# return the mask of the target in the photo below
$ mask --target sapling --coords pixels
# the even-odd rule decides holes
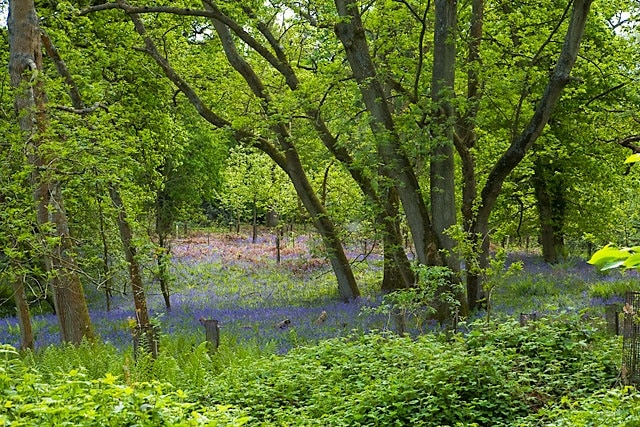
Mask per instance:
[[[478,302],[484,302],[486,306],[486,323],[490,323],[491,309],[491,300],[493,293],[498,285],[505,282],[514,275],[523,270],[523,265],[521,261],[514,262],[507,267],[506,264],[508,246],[499,248],[494,255],[488,257],[488,267],[481,267],[479,260],[482,245],[473,242],[461,226],[453,226],[445,231],[456,243],[456,249],[459,253],[460,258],[466,260],[466,269],[482,278],[482,287],[485,297]]]
[[[489,258],[489,267],[482,269],[483,283],[483,289],[485,293],[486,311],[486,323],[490,323],[491,307],[492,309],[491,300],[494,291],[498,285],[505,282],[510,278],[523,269],[523,265],[521,261],[514,262],[507,267],[506,265],[507,251],[505,248],[499,248],[495,255]]]
[[[414,318],[415,326],[420,333],[424,333],[424,319],[429,319],[435,317],[437,311],[436,306],[443,306],[450,310],[447,314],[449,318],[455,317],[460,303],[457,296],[462,290],[462,284],[453,280],[453,273],[448,267],[438,266],[427,266],[419,264],[414,269],[418,280],[414,287],[394,291],[385,295],[380,305],[375,308],[363,308],[362,313],[384,314],[388,316],[387,325],[395,318],[397,329],[397,334],[405,335],[407,319]]]

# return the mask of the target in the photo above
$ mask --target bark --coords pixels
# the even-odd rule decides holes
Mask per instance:
[[[111,302],[113,286],[113,282],[110,269],[109,256],[109,246],[106,234],[106,227],[102,203],[102,198],[97,195],[101,193],[98,185],[96,182],[96,203],[98,208],[99,226],[99,233],[102,246],[102,264],[105,281],[105,294],[106,310],[108,313],[111,309]]]
[[[402,244],[402,235],[399,224],[399,201],[397,193],[393,188],[388,190],[388,196],[385,200],[384,209],[378,216],[378,222],[383,224],[383,243],[384,265],[382,288],[383,291],[388,292],[404,288],[409,288],[415,284],[416,279],[409,260]]]
[[[34,168],[31,178],[36,206],[36,218],[43,241],[47,241],[45,229],[47,224],[53,224],[58,241],[45,255],[45,264],[50,275],[55,307],[62,341],[78,344],[84,339],[92,339],[94,335],[82,285],[79,279],[66,213],[64,207],[60,183],[53,180],[44,173],[53,164],[51,159],[45,159],[40,149],[47,126],[46,107],[46,98],[43,82],[39,75],[42,70],[41,36],[34,1],[10,1],[8,21],[10,53],[9,68],[12,87],[17,88],[16,94],[15,107],[20,127],[25,136],[29,154],[29,161]]]
[[[94,339],[94,334],[84,293],[83,287],[78,274],[79,269],[73,253],[74,249],[68,226],[68,222],[62,199],[62,190],[60,184],[56,182],[52,184],[51,192],[52,218],[59,241],[53,248],[53,254],[51,259],[53,275],[52,282],[54,302],[59,323],[62,341],[77,344],[81,343],[83,339]]]
[[[542,248],[542,252],[544,261],[551,264],[556,264],[558,261],[558,255],[555,246],[551,202],[546,186],[543,180],[538,178],[539,179],[534,178],[534,183],[540,226],[540,241]]]
[[[441,263],[438,238],[433,229],[426,205],[419,184],[408,159],[402,151],[398,134],[395,128],[390,108],[386,100],[382,84],[377,77],[369,51],[364,29],[356,2],[352,0],[336,0],[335,4],[341,19],[334,27],[334,31],[342,43],[354,77],[359,86],[362,98],[371,117],[370,124],[373,134],[376,138],[378,151],[384,163],[384,174],[393,179],[395,187],[403,206],[414,244],[418,261],[426,265],[436,265]]]
[[[143,282],[138,261],[136,258],[136,249],[133,243],[133,233],[126,214],[121,196],[117,188],[114,184],[110,184],[108,189],[112,202],[118,213],[117,220],[120,235],[128,267],[134,303],[138,325],[141,329],[147,328],[150,324]]]
[[[158,278],[162,295],[164,300],[166,311],[171,312],[170,292],[169,285],[169,276],[168,265],[170,264],[169,257],[171,250],[168,240],[168,234],[160,234],[158,237],[159,250],[156,259],[158,270]]]
[[[257,241],[258,233],[257,212],[257,197],[255,193],[254,193],[253,197],[252,206],[252,243],[256,243]]]
[[[24,274],[17,274],[12,283],[13,290],[20,330],[20,349],[34,349],[34,337],[33,333],[29,307],[27,302],[25,290]],[[20,266],[14,266],[15,270],[19,270]]]
[[[467,304],[470,311],[476,308],[478,301],[483,298],[479,273],[475,266],[482,268],[487,266],[482,264],[487,258],[481,254],[482,249],[481,240],[475,232],[474,225],[475,218],[474,207],[477,196],[477,189],[474,149],[477,143],[477,137],[475,125],[478,113],[480,93],[479,71],[481,67],[480,49],[483,31],[484,7],[484,0],[473,0],[470,28],[467,63],[467,112],[457,120],[454,141],[455,147],[461,159],[462,179],[462,201],[461,208],[463,227],[472,248],[472,252],[465,255],[467,295]]]
[[[384,266],[382,290],[390,290],[400,287],[409,287],[415,283],[415,277],[411,268],[411,264],[404,249],[402,233],[400,231],[400,222],[399,205],[397,193],[393,189],[388,190],[388,197],[381,197],[362,168],[354,164],[353,159],[344,146],[338,143],[337,139],[331,132],[323,119],[319,110],[309,110],[308,115],[312,118],[315,129],[324,145],[335,158],[343,164],[363,193],[380,212],[377,216],[377,222],[382,225],[384,252]],[[384,170],[378,173],[383,174]]]
[[[360,293],[356,283],[354,275],[341,243],[334,225],[313,189],[305,174],[296,150],[290,149],[286,151],[287,167],[286,171],[294,186],[296,191],[322,238],[327,251],[329,260],[337,279],[341,298],[346,301],[359,297]]]
[[[165,303],[165,307],[167,311],[171,311],[168,271],[167,265],[169,261],[168,256],[170,249],[169,237],[174,222],[170,204],[170,196],[165,188],[157,190],[156,201],[156,234],[158,237],[158,245],[159,247],[156,259],[158,270],[158,278],[162,295]],[[164,177],[164,169],[161,172]]]
[[[563,183],[560,174],[543,159],[537,157],[534,167],[534,175],[532,180],[535,192],[540,224],[540,234],[543,258],[546,263],[555,264],[559,262],[564,253],[564,238],[562,232],[564,221],[566,206],[566,201],[564,196]]]
[[[454,95],[455,65],[456,47],[455,43],[457,19],[456,0],[435,0],[434,58],[431,87],[432,100],[436,108],[434,136],[430,160],[430,184],[431,212],[434,230],[437,234],[442,249],[449,251],[447,258],[447,265],[454,271],[459,271],[458,257],[454,254],[455,241],[443,232],[456,224],[455,182],[454,172],[453,125],[454,109],[451,101]]]

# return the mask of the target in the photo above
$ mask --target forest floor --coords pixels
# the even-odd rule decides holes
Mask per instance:
[[[215,233],[174,240],[171,247],[172,258],[171,309],[167,310],[152,271],[146,270],[147,296],[150,313],[163,334],[185,336],[197,343],[205,334],[198,319],[204,318],[219,320],[222,341],[251,343],[268,351],[283,353],[296,346],[332,337],[346,336],[354,330],[394,330],[395,324],[388,314],[374,312],[374,308],[380,305],[382,298],[379,288],[382,272],[382,261],[377,244],[348,243],[348,253],[363,296],[350,304],[340,301],[330,266],[321,254],[319,241],[307,235],[285,236],[281,241],[279,263],[275,234],[263,231],[254,242],[249,233]],[[492,295],[492,316],[508,316],[516,318],[522,313],[536,312],[542,315],[553,313],[590,311],[602,312],[605,304],[621,301],[625,290],[638,290],[636,277],[615,271],[604,274],[599,273],[582,258],[575,257],[555,266],[546,265],[536,251],[510,251],[507,263],[521,261],[524,267],[517,275],[497,285]],[[125,275],[114,278],[118,290],[112,298],[111,309],[107,312],[103,290],[88,286],[86,291],[93,323],[102,340],[122,349],[132,344],[130,325],[134,311]],[[34,315],[36,346],[41,348],[58,342],[57,323],[53,314]],[[15,318],[0,319],[0,343],[19,344],[19,329]],[[327,318],[322,322],[315,322],[324,311]],[[482,312],[474,314],[474,319],[487,315]],[[422,327],[437,327],[434,323]]]

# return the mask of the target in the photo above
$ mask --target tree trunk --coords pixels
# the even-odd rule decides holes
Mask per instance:
[[[473,228],[473,232],[478,234],[482,240],[482,247],[488,249],[481,253],[481,260],[487,257],[489,242],[488,230],[489,226],[489,218],[505,179],[522,160],[530,148],[542,132],[558,102],[563,89],[570,81],[570,73],[576,61],[588,14],[593,0],[574,0],[572,16],[565,38],[563,47],[544,92],[536,107],[535,112],[522,132],[514,138],[506,152],[500,157],[490,172],[484,187],[481,192],[479,208]]]
[[[378,215],[378,222],[383,224],[383,246],[384,266],[382,288],[383,291],[388,292],[404,288],[409,288],[415,284],[416,279],[409,260],[402,244],[403,240],[398,221],[399,215],[399,202],[397,194],[393,188],[388,190],[388,197],[385,203],[385,210]]]
[[[563,183],[554,169],[549,164],[539,157],[535,161],[533,180],[532,179],[535,192],[540,224],[540,230],[542,253],[544,261],[551,264],[557,264],[564,252],[564,239],[562,233],[562,229],[564,221],[566,203],[564,198]]]
[[[282,227],[276,227],[275,232],[275,239],[276,257],[276,261],[277,265],[280,265],[281,261],[281,248],[282,238],[281,240],[282,232]]]
[[[165,303],[165,307],[167,311],[171,311],[168,269],[170,246],[168,236],[170,235],[174,222],[174,218],[171,206],[171,196],[167,191],[165,187],[157,190],[156,199],[156,218],[155,231],[158,238],[158,250],[156,258],[156,262],[158,269],[158,278],[162,295]],[[160,172],[166,180],[165,171],[169,169],[165,163]]]
[[[55,236],[59,239],[50,252],[45,254],[45,264],[50,275],[55,307],[62,341],[78,344],[85,338],[92,339],[94,335],[82,285],[77,274],[77,267],[73,253],[67,218],[64,209],[60,184],[45,176],[42,172],[51,167],[52,160],[43,158],[40,149],[47,126],[46,109],[46,97],[43,85],[43,79],[38,77],[42,70],[41,38],[35,6],[32,0],[10,2],[8,21],[10,53],[9,68],[12,86],[17,88],[15,105],[18,121],[29,146],[29,161],[35,167],[31,179],[34,190],[34,197],[37,207],[37,221],[43,241],[47,240],[44,230],[45,225],[50,223],[55,226]]]
[[[34,349],[34,337],[33,333],[29,307],[27,302],[25,290],[24,275],[22,274],[17,274],[12,281],[13,290],[20,330],[20,337],[21,335],[20,346],[21,349]],[[20,267],[16,265],[16,270],[19,271]]]
[[[297,193],[320,234],[327,251],[327,255],[337,279],[339,291],[342,299],[348,301],[361,295],[351,268],[334,225],[324,207],[309,182],[286,124],[278,119],[272,127],[284,156],[264,142],[259,147],[287,173]],[[256,73],[238,52],[228,27],[220,21],[213,19],[213,25],[218,34],[227,58],[232,67],[243,77],[254,94],[261,101],[267,115],[272,116],[270,109],[271,98]],[[205,9],[212,10],[212,2],[203,2]]]
[[[133,233],[127,217],[121,197],[117,187],[113,184],[109,184],[109,193],[114,206],[118,212],[117,221],[125,255],[125,258],[128,264],[129,273],[136,314],[136,319],[139,327],[144,330],[150,325],[145,294],[139,264],[136,258],[136,249],[133,243]]]
[[[360,296],[360,292],[357,286],[354,275],[336,229],[327,212],[316,195],[305,174],[296,150],[292,149],[286,151],[286,171],[292,182],[296,191],[322,238],[331,264],[337,279],[339,291],[341,298],[346,301],[354,299]]]
[[[279,224],[279,215],[277,211],[273,208],[270,208],[266,215],[266,227],[269,228],[274,228],[278,226]]]
[[[106,228],[103,209],[102,206],[102,197],[97,195],[100,194],[97,182],[95,187],[96,193],[96,203],[98,208],[99,226],[99,232],[102,245],[102,264],[105,281],[105,292],[106,310],[108,313],[111,309],[111,302],[113,286],[112,276],[110,271],[109,260],[109,246],[106,234]]]
[[[170,245],[166,234],[159,234],[158,238],[159,248],[156,259],[158,270],[158,278],[162,295],[164,300],[166,310],[170,313],[171,309],[169,281],[170,283],[168,265],[170,264],[169,257],[171,250]]]
[[[252,225],[252,243],[256,243],[257,241],[258,230],[257,229],[257,197],[254,193],[252,207],[253,214]]]
[[[337,139],[331,132],[322,118],[319,110],[309,110],[308,115],[313,118],[312,122],[322,142],[332,155],[345,166],[353,179],[367,198],[380,212],[376,215],[378,224],[382,224],[384,259],[384,268],[382,289],[387,291],[402,287],[408,287],[414,285],[415,277],[411,268],[411,264],[404,249],[403,239],[399,224],[399,202],[397,193],[393,188],[377,190],[359,165],[355,164],[351,156],[344,146],[338,143]],[[387,192],[387,197],[380,196],[379,192]],[[384,171],[380,167],[378,173],[383,175]]]
[[[402,150],[398,133],[395,128],[391,111],[386,99],[382,84],[377,77],[374,65],[370,55],[365,33],[357,3],[353,0],[335,0],[337,11],[342,19],[335,25],[334,30],[343,45],[349,63],[355,79],[359,85],[362,98],[371,117],[370,124],[373,134],[377,139],[377,147],[384,164],[384,175],[393,179],[395,187],[403,206],[414,244],[418,261],[425,265],[436,265],[442,263],[437,236],[432,226],[422,192],[409,160]]]
[[[62,191],[59,183],[53,183],[51,194],[51,204],[53,205],[52,222],[55,226],[57,236],[60,240],[53,249],[52,266],[54,273],[52,281],[54,301],[63,342],[70,342],[74,344],[80,344],[84,338],[93,340],[94,336],[83,287],[78,274],[79,269],[73,254],[74,250],[68,226],[68,222],[62,199]]]
[[[487,258],[481,254],[481,243],[474,228],[475,217],[474,206],[477,196],[477,187],[475,167],[475,158],[473,150],[477,142],[475,123],[477,118],[480,94],[479,70],[481,69],[480,56],[480,48],[483,31],[484,7],[484,0],[472,0],[472,11],[470,25],[470,35],[467,62],[467,113],[459,118],[456,124],[456,131],[454,139],[455,146],[461,160],[462,178],[462,201],[461,208],[463,229],[472,248],[471,252],[465,255],[465,259],[467,294],[467,303],[469,311],[474,310],[482,297],[480,278],[478,268]]]
[[[454,84],[455,72],[457,9],[456,0],[435,0],[434,58],[431,87],[431,96],[436,109],[435,114],[435,120],[434,139],[432,143],[430,162],[430,184],[431,212],[434,230],[437,234],[442,249],[449,251],[447,258],[447,264],[454,272],[460,269],[458,258],[453,251],[455,246],[455,241],[443,232],[456,224],[456,216],[453,137],[453,125],[454,109],[451,101],[454,95]]]

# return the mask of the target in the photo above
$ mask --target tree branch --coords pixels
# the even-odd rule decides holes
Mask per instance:
[[[576,60],[584,31],[588,14],[593,0],[574,0],[574,5],[570,23],[565,38],[563,47],[546,88],[529,123],[519,136],[515,138],[507,150],[496,163],[489,175],[481,194],[481,205],[478,212],[477,222],[486,226],[491,211],[500,192],[505,179],[524,157],[526,153],[544,129],[560,97],[562,90],[570,81],[570,73]]]
[[[599,99],[617,90],[624,88],[628,83],[626,82],[617,85],[608,89],[601,93],[593,97],[586,102],[585,106],[587,106],[598,99]]]
[[[73,106],[79,111],[84,109],[84,104],[80,93],[78,87],[70,73],[64,61],[59,54],[56,48],[53,44],[50,38],[43,28],[41,31],[41,39],[47,55],[54,61],[57,71],[64,79],[69,88],[69,92]],[[82,115],[87,113],[78,113]],[[94,110],[98,108],[97,106]]]
[[[148,35],[145,27],[137,13],[133,12],[129,12],[132,8],[121,0],[114,8],[122,9],[128,13],[138,34],[143,38],[145,45],[144,52],[150,56],[160,67],[168,79],[174,83],[196,109],[199,114],[206,120],[217,128],[231,130],[233,137],[239,141],[244,141],[257,146],[264,151],[272,153],[272,157],[277,164],[286,163],[281,153],[264,137],[255,135],[247,130],[241,130],[233,128],[230,122],[215,113],[207,107],[199,96],[187,82],[179,75],[174,70],[168,60],[161,55],[152,39]]]
[[[639,146],[633,143],[638,142],[640,142],[640,135],[634,135],[615,142],[619,145],[623,147],[631,149],[633,153],[640,153],[640,146]]]
[[[298,82],[288,64],[281,61],[275,56],[264,46],[254,38],[241,26],[222,12],[213,2],[204,0],[207,6],[206,10],[187,9],[163,6],[151,7],[134,7],[122,1],[86,8],[81,11],[79,15],[85,15],[99,10],[116,9],[120,9],[129,14],[158,13],[169,13],[177,15],[205,17],[216,20],[224,24],[249,46],[253,49],[285,77],[289,87],[298,87]]]
[[[56,106],[55,108],[59,110],[68,112],[80,115],[84,115],[89,114],[96,111],[97,109],[101,108],[108,112],[107,106],[97,101],[95,104],[89,107],[78,108],[74,108],[65,106]]]

